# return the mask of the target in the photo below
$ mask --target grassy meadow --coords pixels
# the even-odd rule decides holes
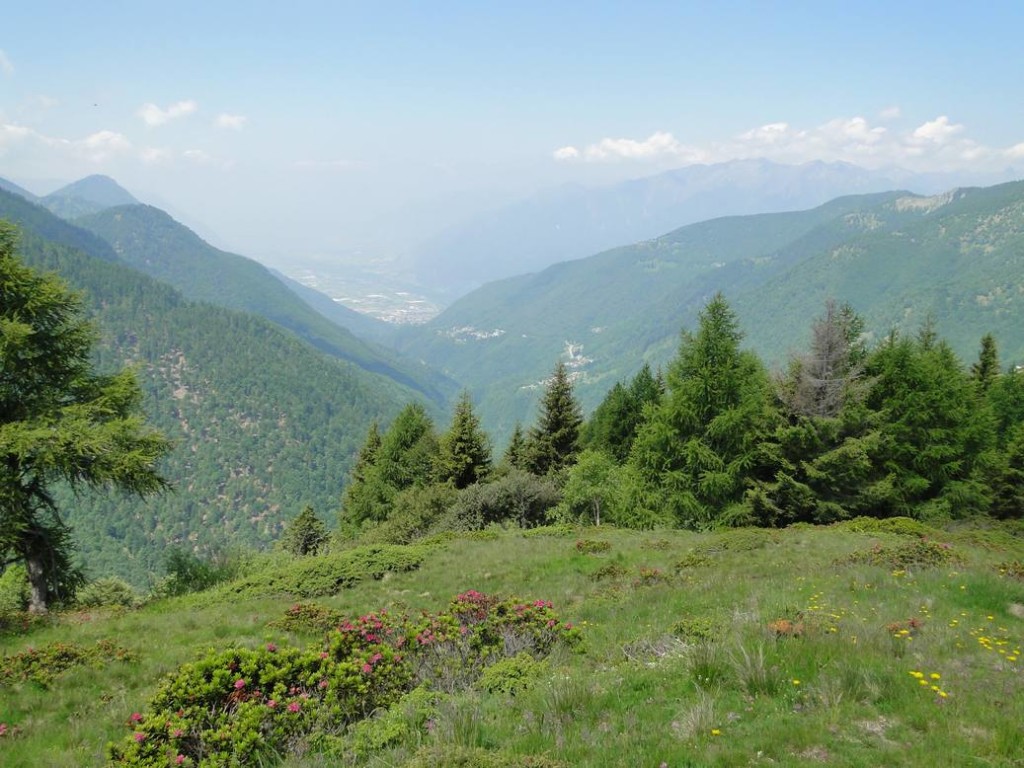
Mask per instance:
[[[740,529],[717,533],[645,532],[598,528],[497,531],[439,540],[428,548],[418,568],[352,582],[315,602],[351,617],[385,609],[392,613],[442,610],[455,595],[471,589],[488,594],[552,601],[560,617],[580,630],[583,640],[577,648],[559,647],[539,663],[523,665],[494,686],[476,685],[432,697],[418,691],[339,734],[328,753],[305,741],[267,765],[300,766],[758,766],[762,765],[903,766],[1024,766],[1024,527],[992,524],[936,531],[899,519],[824,527],[797,526],[779,531]],[[138,609],[61,614],[27,631],[0,636],[3,669],[0,673],[0,762],[4,767],[104,765],[108,743],[129,737],[132,713],[143,712],[162,678],[211,648],[319,645],[318,634],[272,627],[298,599],[293,595],[265,596],[259,578],[297,566],[280,554],[254,559],[243,581],[185,597],[151,602]],[[34,677],[17,668],[18,655],[59,642],[93,649],[100,640],[121,651]]]

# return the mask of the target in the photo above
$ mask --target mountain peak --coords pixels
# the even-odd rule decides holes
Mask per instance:
[[[105,175],[95,174],[86,177],[59,189],[45,197],[49,199],[56,198],[76,198],[105,208],[123,205],[140,204],[137,199],[110,177]]]

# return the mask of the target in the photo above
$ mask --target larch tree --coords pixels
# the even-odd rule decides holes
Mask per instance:
[[[760,444],[775,422],[769,379],[758,357],[739,348],[742,337],[735,315],[720,293],[701,310],[697,334],[684,333],[677,358],[669,366],[667,378],[668,391],[643,424],[634,442],[629,465],[638,481],[641,501],[651,512],[667,517],[683,527],[701,527],[731,516],[759,467]]]
[[[55,275],[37,273],[20,262],[15,254],[16,230],[0,222],[0,563],[24,562],[30,582],[30,611],[45,612],[50,599],[68,594],[78,579],[72,560],[71,532],[60,516],[50,489],[61,482],[76,488],[113,488],[143,496],[168,487],[156,465],[170,447],[165,437],[146,426],[141,409],[142,394],[133,369],[107,375],[96,373],[91,359],[97,333],[84,315],[81,300]]]

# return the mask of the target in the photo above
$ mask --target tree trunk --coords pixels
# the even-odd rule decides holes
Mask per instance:
[[[36,555],[27,557],[25,563],[30,585],[30,594],[29,611],[34,614],[47,614],[47,589],[45,571],[42,560]]]

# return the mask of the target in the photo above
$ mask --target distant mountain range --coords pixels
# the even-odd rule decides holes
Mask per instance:
[[[1005,361],[1024,361],[1024,181],[992,187],[961,189],[930,197],[894,192],[840,198],[808,211],[721,218],[683,227],[661,237],[552,266],[540,272],[493,282],[461,298],[427,325],[407,330],[398,343],[479,393],[483,418],[498,435],[507,435],[516,419],[531,420],[539,383],[561,357],[577,373],[579,394],[592,407],[615,381],[631,376],[645,360],[657,366],[672,357],[682,327],[693,328],[697,312],[716,291],[722,291],[741,317],[748,346],[776,364],[805,341],[811,324],[829,297],[851,302],[876,337],[894,328],[914,330],[929,316],[962,357],[971,358],[983,333],[995,332]]]
[[[947,175],[922,175],[896,169],[875,171],[844,163],[814,162],[790,166],[756,158],[709,165],[696,165],[603,187],[564,186],[542,192],[517,203],[476,216],[439,234],[418,248],[412,257],[420,283],[453,299],[492,280],[543,270],[552,264],[584,257],[610,248],[652,238],[687,224],[725,216],[808,209],[843,195],[910,189],[920,193],[939,192],[963,181]],[[983,183],[1008,180],[1011,176],[988,177]]]

